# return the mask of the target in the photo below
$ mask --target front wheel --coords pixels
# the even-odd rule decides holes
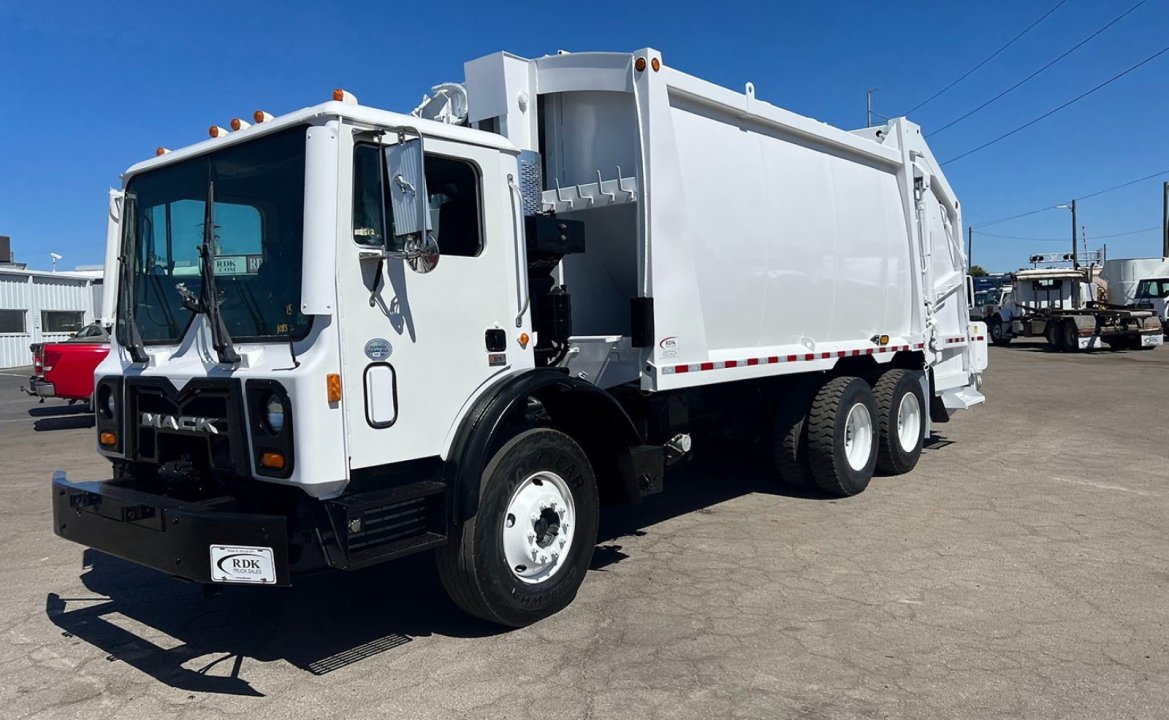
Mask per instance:
[[[988,322],[988,331],[992,344],[999,346],[1009,345],[1011,340],[1007,333],[1001,318],[996,316],[990,318]]]
[[[486,621],[520,628],[552,615],[571,603],[587,572],[596,540],[599,502],[595,478],[587,456],[569,436],[554,429],[541,428],[523,431],[500,448],[481,475],[479,511],[454,532],[449,544],[435,552],[439,576],[449,596],[461,609]]]

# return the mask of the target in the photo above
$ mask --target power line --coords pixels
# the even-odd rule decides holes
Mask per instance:
[[[1132,185],[1141,182],[1169,174],[1169,170],[1164,170],[1157,173],[1152,174],[1098,191],[1075,198],[1078,200],[1082,200],[1090,198]]]
[[[1018,127],[966,152],[940,163],[944,165],[956,161],[988,147],[1062,110],[1132,72],[1169,51],[1169,45],[1147,58],[1074,98]]]
[[[1073,198],[1078,201],[1087,199],[1130,186],[1137,183],[1164,176],[1169,174],[1169,169],[1164,170],[1084,195]],[[998,219],[972,226],[976,229],[987,227],[1058,208],[1057,204],[1047,206],[1011,216]]]
[[[1067,0],[1060,0],[1057,4],[1028,26],[1013,38],[975,66],[941,89],[902,115],[908,115],[914,112],[949,90],[997,56],[1039,24],[1064,4]]]
[[[931,137],[940,133],[985,108],[1003,97],[1051,67],[1058,62],[1105,31],[1131,13],[1147,1],[1141,0],[1105,25],[1040,68],[992,98],[959,117],[931,132],[926,136]]]
[[[1007,235],[979,231],[978,237],[986,237],[1033,242],[1057,242],[1066,243],[1069,237],[1051,238]],[[1128,236],[1155,231],[1160,231],[1162,228],[1158,226],[1148,228],[1105,235],[1089,235],[1087,239],[1094,240],[1102,240]]]

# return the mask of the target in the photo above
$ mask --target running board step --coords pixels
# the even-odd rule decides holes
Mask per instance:
[[[941,396],[946,409],[950,411],[963,410],[985,402],[985,397],[977,390],[972,387],[964,387],[943,391]]]
[[[424,481],[340,498],[326,503],[333,532],[333,538],[320,538],[330,565],[338,569],[355,570],[443,545],[448,540],[445,533],[446,485],[436,481]]]

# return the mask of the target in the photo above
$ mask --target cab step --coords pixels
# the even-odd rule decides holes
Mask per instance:
[[[343,497],[327,503],[333,538],[320,537],[330,565],[338,569],[355,570],[443,545],[447,540],[444,521],[446,506],[446,484],[434,481],[422,481],[406,485]]]

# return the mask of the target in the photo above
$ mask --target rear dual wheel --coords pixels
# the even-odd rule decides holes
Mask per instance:
[[[921,454],[925,423],[925,401],[921,386],[921,372],[892,368],[881,375],[874,387],[857,377],[841,377],[830,380],[818,390],[808,406],[797,397],[786,398],[777,411],[773,431],[773,453],[780,479],[789,485],[813,486],[832,496],[852,496],[866,489],[877,467],[889,474],[903,474],[913,469]]]

